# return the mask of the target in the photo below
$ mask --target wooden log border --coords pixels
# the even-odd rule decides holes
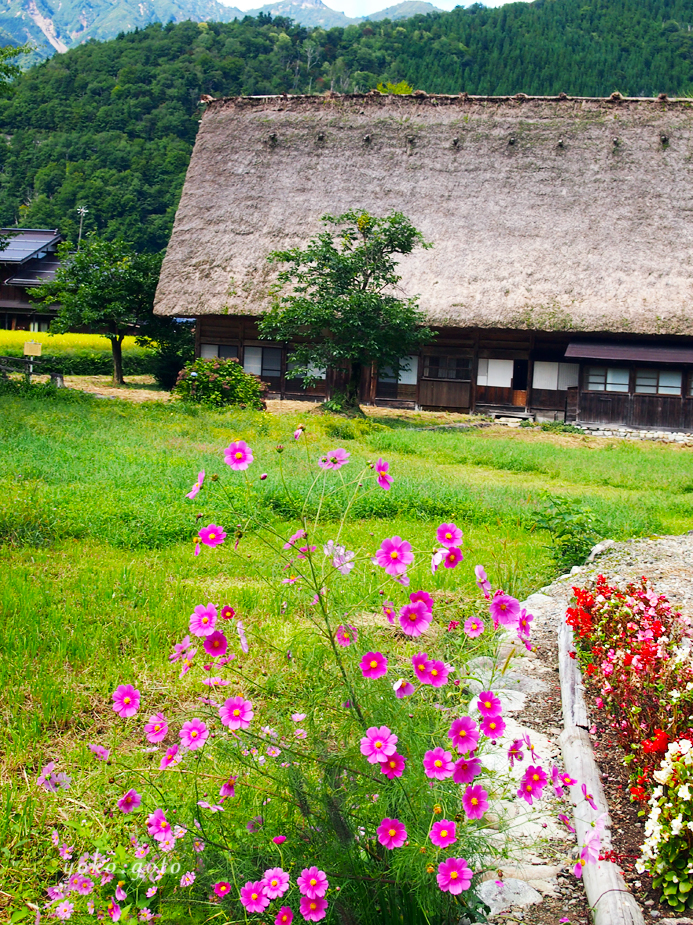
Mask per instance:
[[[559,610],[558,640],[559,668],[564,726],[560,739],[565,769],[579,783],[571,788],[571,798],[574,805],[574,822],[580,847],[592,830],[591,822],[604,812],[607,816],[602,841],[603,850],[611,849],[611,821],[605,795],[588,732],[589,723],[582,679],[577,660],[570,657],[569,653],[574,650],[572,628],[565,622],[565,611],[562,606]],[[600,861],[595,864],[587,864],[583,869],[583,881],[595,925],[645,925],[642,911],[626,884],[619,866],[611,861]],[[584,782],[597,808],[595,812],[584,799],[581,786]]]

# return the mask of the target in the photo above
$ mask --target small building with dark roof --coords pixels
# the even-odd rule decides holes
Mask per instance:
[[[54,278],[59,264],[57,249],[63,238],[57,230],[20,228],[0,228],[0,237],[8,240],[7,248],[0,250],[0,327],[13,330],[47,331],[52,317],[50,312],[31,303],[29,299],[29,293],[31,289]]]
[[[257,317],[270,306],[277,268],[266,260],[271,251],[305,245],[321,229],[320,216],[362,208],[378,216],[401,210],[434,246],[401,259],[402,292],[418,299],[438,337],[408,362],[397,381],[384,369],[363,375],[363,401],[675,430],[693,430],[693,106],[690,100],[552,97],[386,96],[374,92],[367,95],[235,98],[210,102],[201,123],[159,283],[155,313],[197,317],[197,351],[200,356],[234,356],[269,383],[274,394],[289,397],[307,396],[286,365],[290,344],[270,344],[258,337]],[[327,394],[333,380],[331,372],[310,394]]]

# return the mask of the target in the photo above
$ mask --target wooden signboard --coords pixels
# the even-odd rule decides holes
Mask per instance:
[[[42,345],[43,344],[31,341],[24,343],[24,356],[41,356],[42,352]]]

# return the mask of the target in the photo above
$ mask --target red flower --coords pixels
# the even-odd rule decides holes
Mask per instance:
[[[647,795],[645,789],[641,786],[633,786],[630,788],[631,800],[638,802],[642,802],[647,799]]]

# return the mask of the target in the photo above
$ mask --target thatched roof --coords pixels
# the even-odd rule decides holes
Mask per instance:
[[[690,334],[693,312],[693,101],[554,98],[388,97],[373,93],[364,96],[236,98],[211,102],[202,120],[157,292],[156,312],[169,315],[254,314],[266,309],[273,271],[266,258],[270,250],[303,244],[320,229],[320,215],[361,207],[381,216],[394,209],[403,211],[435,246],[402,259],[402,290],[418,296],[432,323],[444,325]]]

